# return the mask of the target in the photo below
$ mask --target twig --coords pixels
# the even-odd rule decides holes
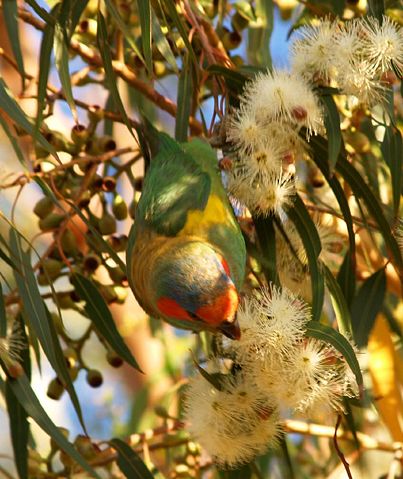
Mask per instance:
[[[338,432],[340,424],[341,424],[342,417],[339,413],[336,425],[334,430],[333,441],[336,451],[345,469],[347,475],[349,479],[353,479],[349,465],[343,453],[339,447],[338,440],[337,432]]]
[[[310,423],[290,419],[283,422],[283,427],[286,432],[296,433],[320,437],[327,437],[331,439],[335,437],[335,433],[338,440],[349,441],[355,441],[353,434],[349,431],[338,429],[336,432],[334,427]],[[387,452],[396,453],[396,451],[403,450],[403,443],[401,442],[385,443],[363,433],[358,431],[356,434],[360,447],[365,450],[378,450]]]

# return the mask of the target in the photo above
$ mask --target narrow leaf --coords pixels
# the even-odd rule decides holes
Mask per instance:
[[[324,298],[324,279],[318,264],[318,259],[321,249],[321,245],[319,236],[315,226],[303,202],[300,197],[296,195],[293,206],[287,210],[287,215],[294,224],[303,243],[307,255],[311,279],[312,295],[312,315],[314,320],[318,321],[320,317],[322,310]]]
[[[0,281],[0,337],[6,337],[7,331],[7,321],[5,305],[3,291],[2,283]]]
[[[217,64],[218,65],[211,65],[207,68],[207,72],[212,75],[218,75],[223,77],[225,81],[227,87],[231,90],[234,95],[240,95],[244,89],[246,82],[251,78],[242,73],[222,66]]]
[[[89,0],[75,0],[71,9],[71,17],[70,22],[71,20],[69,35],[70,39],[73,34],[78,23],[79,23],[81,16],[85,9],[87,5]]]
[[[173,53],[170,45],[167,39],[165,34],[163,33],[162,28],[159,22],[157,15],[152,15],[152,30],[153,40],[158,50],[165,59],[169,64],[174,72],[178,73],[178,69],[175,57]]]
[[[402,191],[403,164],[402,136],[400,132],[396,127],[390,125],[386,127],[384,139],[381,148],[386,162],[390,171],[393,196],[393,206],[395,215],[398,215]]]
[[[67,44],[68,39],[66,30],[58,23],[55,27],[54,42],[55,62],[65,98],[72,112],[74,120],[77,122],[77,112],[72,90],[69,68],[69,56]],[[62,14],[61,10],[60,16]]]
[[[123,340],[117,329],[111,313],[100,292],[92,281],[77,273],[73,275],[71,281],[78,295],[85,303],[85,310],[88,316],[93,322],[98,331],[113,350],[129,364],[136,369],[141,371],[137,362]]]
[[[312,147],[313,155],[313,159],[320,170],[326,179],[335,196],[346,224],[348,232],[351,256],[353,268],[353,272],[355,269],[355,233],[354,231],[352,217],[349,205],[343,189],[338,179],[330,174],[329,165],[327,160],[328,156],[328,141],[324,138],[318,135],[311,138],[310,144]]]
[[[188,33],[184,25],[183,21],[180,17],[176,9],[176,4],[174,0],[164,0],[163,2],[164,8],[168,11],[169,15],[175,26],[179,32],[186,47],[188,53],[196,69],[198,65],[198,61],[192,46],[190,42],[188,37]]]
[[[339,284],[327,266],[323,264],[322,266],[324,270],[325,274],[325,280],[331,296],[332,305],[335,312],[336,317],[339,331],[345,336],[352,337],[353,330],[352,332],[351,318],[347,302],[339,285]]]
[[[256,15],[259,21],[254,24],[250,24],[248,31],[248,58],[250,64],[267,67],[271,68],[272,62],[270,52],[270,39],[273,28],[274,10],[274,5],[272,1],[260,0],[256,0],[255,4],[255,9]]]
[[[368,14],[378,19],[381,24],[382,22],[382,17],[384,13],[385,9],[384,0],[368,0]]]
[[[13,53],[20,73],[22,77],[22,85],[24,90],[25,79],[25,75],[23,59],[20,42],[18,24],[18,13],[17,4],[16,0],[3,0],[2,4],[2,8],[4,17],[4,21],[7,31]]]
[[[37,106],[36,129],[38,132],[41,125],[42,125],[43,113],[45,106],[45,102],[47,85],[50,68],[52,49],[54,41],[54,37],[55,29],[53,23],[46,23],[42,36],[39,58],[39,65],[40,67],[39,72],[37,96]],[[58,7],[56,6],[54,10],[55,12]]]
[[[50,363],[65,386],[69,394],[81,424],[85,431],[85,426],[79,401],[71,381],[64,356],[60,345],[54,325],[47,308],[41,296],[31,264],[29,255],[23,251],[20,239],[14,229],[10,230],[10,246],[13,253],[19,261],[21,272],[14,271],[14,275],[24,308],[26,314],[29,314],[29,322],[43,349]]]
[[[97,40],[99,49],[103,62],[103,66],[105,70],[105,80],[109,90],[113,98],[115,105],[118,109],[130,133],[136,140],[136,138],[133,132],[128,118],[118,91],[116,78],[112,66],[112,59],[109,45],[107,39],[107,32],[105,20],[100,10],[98,10],[98,17]]]
[[[17,471],[20,479],[28,479],[28,450],[29,424],[27,418],[27,414],[15,395],[8,379],[5,384],[5,397],[9,420],[11,439]]]
[[[53,25],[57,22],[56,21],[52,14],[49,14],[45,9],[41,7],[33,0],[26,0],[26,3],[32,7],[32,8],[38,15],[40,17],[44,20],[46,24],[50,24]]]
[[[7,123],[1,115],[0,116],[0,123],[10,142],[19,161],[23,168],[27,171],[28,169],[26,160],[22,151],[16,138],[12,133]]]
[[[346,253],[344,258],[337,277],[337,280],[340,286],[342,293],[345,298],[348,305],[350,306],[353,300],[355,294],[356,284],[356,277],[352,260],[351,250]]]
[[[3,79],[0,77],[0,109],[3,109],[12,120],[20,127],[36,140],[44,149],[50,153],[60,162],[60,161],[55,150],[43,136],[40,132],[36,131],[32,123],[28,119],[23,111],[14,99]]]
[[[306,335],[323,341],[328,343],[335,347],[343,356],[350,367],[355,376],[359,386],[363,385],[363,379],[359,364],[353,349],[350,343],[344,336],[334,329],[317,321],[310,321],[307,325]]]
[[[139,456],[128,444],[119,439],[115,438],[108,442],[118,453],[117,464],[127,479],[154,479],[154,475],[153,475]]]
[[[263,271],[268,282],[271,282],[278,285],[278,275],[276,261],[276,244],[274,223],[272,217],[255,216],[253,220],[260,248],[266,261],[261,264]]]
[[[150,0],[137,0],[138,11],[140,19],[142,47],[147,69],[150,75],[154,74],[153,73],[153,65],[151,45],[152,39],[151,23],[152,23],[151,9]]]
[[[378,313],[382,307],[386,290],[386,274],[384,268],[382,268],[369,277],[362,285],[357,294],[353,302],[351,311],[352,317],[352,322],[354,334],[354,338],[358,347],[366,347],[369,335]]]
[[[331,174],[336,165],[342,142],[340,126],[340,116],[336,105],[332,96],[330,95],[324,95],[320,97],[325,110],[325,124],[328,140],[328,154],[329,170]]]
[[[185,55],[181,72],[178,83],[177,98],[177,103],[178,107],[177,111],[175,127],[175,139],[181,142],[185,142],[188,137],[188,130],[192,99],[192,75],[191,71],[192,67],[188,55]]]
[[[17,379],[10,379],[9,384],[14,393],[15,396],[26,412],[56,443],[56,444],[93,477],[100,479],[99,475],[93,469],[81,455],[65,437],[56,425],[51,420],[43,408],[31,387],[25,374]]]
[[[137,45],[136,40],[133,35],[132,30],[125,24],[116,7],[111,0],[104,0],[107,7],[108,12],[109,12],[116,23],[119,29],[123,34],[125,39],[136,54],[141,60],[145,65],[145,61],[143,56]]]
[[[401,271],[403,268],[403,259],[397,242],[392,233],[391,228],[384,215],[382,207],[376,197],[358,172],[348,161],[344,155],[340,155],[335,169],[341,174],[351,187],[355,195],[359,198],[363,198],[367,208],[377,223],[385,241],[394,259],[395,264]]]

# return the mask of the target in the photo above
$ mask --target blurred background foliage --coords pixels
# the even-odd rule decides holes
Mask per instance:
[[[351,321],[366,386],[359,400],[348,400],[339,433],[346,441],[333,441],[335,424],[320,416],[310,428],[302,421],[285,421],[282,446],[238,470],[218,470],[185,430],[181,420],[183,391],[194,366],[189,350],[199,359],[208,351],[209,335],[178,331],[156,319],[145,317],[128,287],[124,253],[141,191],[145,166],[151,158],[141,125],[144,118],[182,142],[194,135],[217,139],[217,124],[236,102],[246,80],[262,69],[288,66],[288,38],[295,29],[315,18],[355,18],[370,12],[378,18],[385,12],[401,25],[403,21],[399,1],[357,0],[300,1],[158,0],[68,0],[47,2],[2,0],[0,23],[0,253],[2,298],[0,302],[0,475],[9,478],[103,477],[108,478],[300,478],[347,477],[339,456],[349,463],[354,478],[401,477],[403,418],[401,384],[403,306],[401,301],[402,243],[400,198],[402,189],[401,120],[402,104],[395,75],[386,107],[393,121],[386,122],[382,113],[357,108],[349,117],[338,101],[336,122],[327,127],[327,137],[311,138],[311,159],[300,165],[298,190],[302,196],[300,231],[314,279],[305,296],[323,322],[336,327]],[[247,287],[251,289],[274,276],[276,270],[272,219],[239,217],[249,251]],[[318,253],[309,248],[315,224],[306,220],[305,212],[337,233],[326,258],[327,272],[316,267]],[[328,168],[328,145],[338,141],[339,145]]]

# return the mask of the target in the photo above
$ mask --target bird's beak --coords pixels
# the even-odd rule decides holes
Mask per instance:
[[[236,318],[232,322],[226,321],[222,322],[218,328],[219,331],[227,337],[233,340],[239,340],[241,336],[241,332],[240,329],[239,324]]]

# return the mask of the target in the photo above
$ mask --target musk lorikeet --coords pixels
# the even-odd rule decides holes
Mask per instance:
[[[199,139],[180,144],[164,133],[158,133],[159,146],[157,155],[152,159],[144,183],[142,194],[136,211],[135,222],[130,233],[127,255],[128,278],[138,302],[150,316],[162,318],[177,327],[185,329],[219,331],[233,339],[239,339],[240,332],[236,317],[240,289],[244,281],[246,254],[245,244],[238,224],[222,184],[215,151],[207,143]]]

